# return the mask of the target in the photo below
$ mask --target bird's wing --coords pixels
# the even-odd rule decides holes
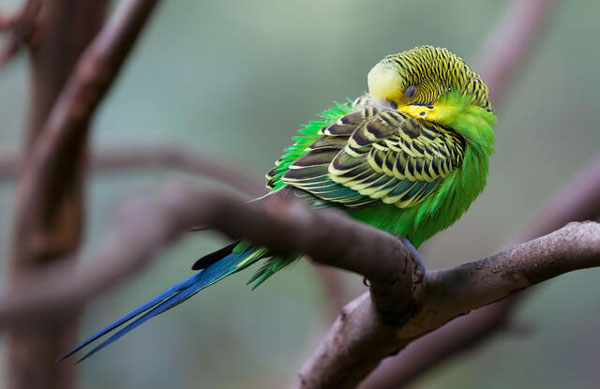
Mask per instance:
[[[306,154],[292,163],[282,179],[286,184],[303,190],[321,199],[337,203],[347,207],[357,207],[380,201],[387,204],[394,204],[400,208],[407,208],[422,202],[439,187],[444,178],[462,164],[466,145],[464,138],[449,128],[408,115],[393,109],[380,106],[368,105],[342,117],[334,123],[320,130],[321,137],[309,146]]]

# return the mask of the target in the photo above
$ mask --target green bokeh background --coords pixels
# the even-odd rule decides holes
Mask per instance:
[[[382,56],[424,44],[447,47],[467,59],[476,57],[488,31],[505,8],[506,1],[325,1],[225,0],[217,2],[191,1],[165,1],[158,10],[93,123],[93,147],[170,141],[210,152],[241,166],[259,181],[299,126],[337,100],[357,96],[366,89],[366,73]],[[506,236],[528,221],[552,193],[599,150],[600,138],[597,122],[600,56],[597,46],[600,3],[578,0],[559,3],[531,59],[519,72],[498,111],[497,146],[486,191],[457,225],[435,237],[422,253],[430,267],[445,267],[491,254]],[[286,270],[252,293],[244,284],[250,274],[235,275],[187,303],[145,325],[79,367],[83,388],[241,388],[285,387],[316,342],[323,326],[324,296],[311,266],[302,262]],[[494,338],[486,346],[430,372],[415,386],[428,388],[597,387],[600,380],[600,339],[596,334],[600,320],[598,270],[593,269],[563,276],[538,287],[521,307],[515,320],[533,328],[527,335],[507,334]],[[191,234],[165,252],[152,267],[88,306],[81,335],[88,334],[189,274],[190,261],[225,242],[214,233]],[[149,189],[174,172],[148,172],[127,171],[93,176],[89,181],[87,244],[107,234],[117,203],[132,192]],[[0,70],[0,146],[17,147],[21,142],[28,88],[26,57],[22,56]],[[5,263],[14,189],[10,181],[0,181],[0,250]],[[365,290],[358,277],[345,275],[349,298]],[[213,185],[208,180],[199,180],[200,185]]]

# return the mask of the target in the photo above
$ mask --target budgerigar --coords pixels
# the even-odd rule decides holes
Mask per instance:
[[[493,152],[494,134],[492,127],[496,120],[488,95],[488,89],[480,77],[465,64],[462,59],[445,49],[425,46],[385,57],[368,72],[368,93],[349,103],[337,103],[320,115],[321,119],[302,126],[294,144],[288,148],[267,177],[271,196],[290,191],[316,207],[335,207],[343,210],[351,217],[387,232],[408,239],[416,248],[437,232],[450,226],[463,214],[485,186],[490,156]],[[259,261],[264,263],[249,282],[255,287],[284,267],[299,258],[300,254],[273,258],[267,249],[242,240],[200,259],[192,267],[199,272],[155,297],[87,339],[68,353],[67,357],[99,338],[114,330],[118,330],[88,353],[83,359],[98,351],[149,319],[181,303],[212,284]]]

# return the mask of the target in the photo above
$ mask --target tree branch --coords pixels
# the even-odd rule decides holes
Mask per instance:
[[[510,86],[511,81],[515,79],[515,74],[532,55],[535,45],[543,34],[545,24],[550,17],[556,4],[556,0],[511,0],[503,16],[496,24],[484,43],[476,67],[490,89],[490,99],[495,103],[501,100]]]
[[[100,101],[112,83],[139,33],[157,1],[155,0],[132,0],[123,4],[111,20],[102,30],[82,55],[74,71],[57,100],[34,147],[19,187],[21,200],[16,212],[15,235],[22,237],[26,237],[36,230],[31,224],[37,215],[51,216],[47,211],[65,189],[63,177],[71,170],[73,154],[72,145],[81,143],[82,131],[87,125]],[[15,255],[25,258],[19,246]],[[41,225],[48,225],[49,221],[43,220]]]
[[[30,111],[17,188],[18,192],[12,238],[9,286],[18,286],[23,274],[71,254],[78,248],[83,228],[84,176],[87,163],[88,124],[97,105],[111,84],[156,1],[132,0],[126,2],[98,35],[109,2],[105,0],[50,0],[42,3],[39,20],[39,39],[29,44],[31,57],[32,87]],[[67,366],[55,367],[53,360],[57,352],[73,342],[76,336],[77,316],[71,312],[58,324],[43,326],[11,327],[9,332],[7,351],[8,388],[40,387],[53,388],[69,388],[75,385],[74,368]]]
[[[391,352],[456,316],[504,297],[516,291],[568,271],[600,265],[600,226],[596,223],[574,223],[556,232],[478,261],[446,270],[425,272],[409,247],[393,236],[347,218],[337,211],[312,209],[298,200],[276,195],[261,201],[248,203],[239,197],[225,192],[201,190],[179,181],[174,181],[163,186],[154,197],[146,195],[128,201],[119,213],[109,238],[83,254],[84,259],[76,267],[67,262],[46,272],[32,275],[39,283],[28,282],[21,288],[10,288],[0,299],[0,325],[43,317],[48,318],[77,307],[149,263],[153,256],[199,221],[234,238],[245,237],[278,253],[293,251],[304,252],[320,263],[356,272],[371,279],[372,284],[396,283],[405,285],[387,295],[375,296],[376,303],[366,294],[346,307],[337,324],[344,326],[343,342],[332,340],[338,347],[324,348],[328,355],[317,358],[320,370],[331,372],[330,363],[338,364],[348,358],[366,358],[364,353],[345,352],[357,348],[372,352],[377,349],[370,340],[378,340]],[[376,310],[377,299],[397,301],[401,298],[414,308],[395,312],[402,320],[389,321]],[[316,377],[312,368],[312,374],[303,376],[303,382],[308,383]]]
[[[0,298],[0,323],[30,319],[44,312],[49,316],[57,316],[57,309],[63,312],[72,310],[147,264],[154,255],[178,236],[199,222],[220,231],[233,238],[244,237],[268,247],[274,252],[298,251],[308,254],[316,261],[359,273],[374,279],[390,281],[400,279],[409,284],[414,275],[407,270],[421,265],[415,262],[413,252],[405,247],[402,241],[381,231],[349,219],[337,211],[315,211],[300,201],[281,196],[250,203],[229,193],[220,191],[203,191],[175,180],[161,188],[156,196],[145,195],[127,202],[117,218],[109,238],[82,256],[86,258],[77,265],[67,261],[46,271],[30,274],[21,288],[10,288],[5,298]],[[374,264],[363,259],[378,257]],[[348,246],[346,239],[352,239],[355,244]]]
[[[27,207],[19,195],[25,179],[24,171],[35,144],[38,140],[47,117],[81,53],[103,25],[108,0],[49,0],[45,1],[31,0],[26,3],[11,29],[14,54],[21,45],[26,45],[30,58],[30,93],[27,122],[24,137],[24,147],[19,161],[20,167],[17,183],[16,208]],[[40,211],[30,223],[33,228],[28,231],[16,231],[14,227],[18,221],[13,225],[11,251],[9,266],[8,286],[17,284],[19,275],[33,268],[41,268],[56,260],[58,256],[50,250],[33,251],[30,242],[44,242],[46,247],[60,247],[60,254],[71,252],[78,247],[82,230],[83,214],[83,168],[85,164],[86,139],[87,127],[81,129],[80,141],[73,144],[68,153],[72,161],[57,183],[63,195],[48,202],[40,201]],[[6,387],[15,389],[36,387],[55,388],[72,388],[75,384],[75,369],[69,366],[56,367],[53,363],[54,355],[76,339],[77,315],[72,314],[64,317],[62,322],[34,328],[21,326],[9,328],[6,345]],[[53,222],[42,226],[41,221],[51,209]],[[39,11],[25,12],[33,6],[40,6]]]
[[[36,28],[38,27],[37,20],[41,6],[40,0],[27,0],[20,9],[13,14],[9,15],[0,14],[0,31],[10,34],[6,45],[0,51],[0,67],[4,65],[17,55],[23,46],[32,44]]]
[[[234,166],[216,155],[212,155],[203,150],[195,150],[185,146],[165,143],[155,143],[157,144],[118,146],[114,146],[109,149],[92,152],[91,167],[93,171],[101,173],[127,169],[137,169],[170,168],[201,176],[206,176],[217,180],[252,196],[259,196],[264,194],[266,190],[264,185],[250,173],[240,170],[239,166]],[[17,173],[17,165],[18,153],[13,150],[0,150],[0,180],[13,178]]]
[[[452,319],[542,281],[566,272],[593,266],[600,266],[600,224],[592,222],[582,223],[573,223],[553,233],[483,259],[443,271],[428,271],[425,277],[426,283],[417,299],[417,308],[412,316],[400,326],[390,326],[383,322],[367,293],[347,305],[328,334],[315,353],[306,363],[300,372],[298,386],[302,388],[350,388],[355,386],[384,358],[397,352],[414,340],[441,326]],[[391,383],[383,383],[385,388]]]
[[[421,312],[414,317],[415,324],[414,329],[407,325],[403,333],[410,337],[413,331],[419,334],[430,330],[419,317],[422,316],[432,322],[434,327],[456,316],[457,311],[462,314],[505,297],[523,289],[543,281],[574,270],[597,266],[600,262],[600,224],[593,222],[573,222],[556,231],[486,258],[449,269],[428,272],[427,290],[424,296],[425,303]]]

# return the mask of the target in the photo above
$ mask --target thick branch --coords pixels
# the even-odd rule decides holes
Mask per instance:
[[[314,354],[301,369],[298,386],[304,388],[350,388],[355,386],[384,358],[400,350],[413,340],[441,326],[452,319],[542,281],[569,271],[600,265],[600,223],[573,223],[553,233],[484,259],[443,271],[426,272],[426,284],[417,301],[418,310],[400,326],[392,327],[381,322],[381,315],[374,309],[367,293],[348,304]],[[382,388],[389,384],[381,382]]]
[[[30,57],[30,96],[23,151],[20,157],[20,173],[24,171],[47,118],[77,59],[103,24],[108,1],[104,0],[29,0],[12,26],[13,40],[13,54],[23,43],[28,46]],[[18,276],[32,268],[45,266],[59,257],[54,250],[34,250],[31,242],[44,242],[44,247],[60,247],[60,256],[73,251],[79,246],[83,220],[83,169],[85,165],[86,137],[87,130],[84,126],[80,130],[81,136],[64,155],[68,155],[71,162],[55,185],[61,188],[61,196],[48,201],[44,198],[35,200],[40,212],[28,217],[31,229],[22,231],[13,230],[11,253],[7,283],[13,285],[18,284]],[[72,314],[64,317],[62,322],[35,328],[16,326],[7,331],[5,387],[12,389],[38,387],[66,389],[75,386],[75,369],[69,366],[56,366],[52,363],[54,355],[76,339],[77,315]],[[26,208],[32,205],[23,202],[22,194],[26,177],[20,174],[17,181],[16,209]],[[51,228],[43,228],[41,221],[51,209],[53,215]],[[14,224],[19,224],[19,211]]]
[[[540,282],[574,270],[598,266],[600,262],[600,224],[593,222],[574,222],[554,232],[501,252],[490,257],[445,270],[427,272],[426,292],[423,296],[423,307],[402,330],[403,337],[413,337],[428,332],[455,317],[495,301]]]
[[[23,274],[73,253],[78,248],[83,230],[84,191],[83,186],[87,156],[88,125],[95,108],[113,80],[156,1],[131,0],[127,2],[89,46],[90,41],[104,23],[104,16],[109,2],[105,0],[51,0],[41,3],[40,22],[36,29],[39,36],[29,44],[31,56],[32,82],[31,102],[24,150],[22,157],[17,188],[18,192],[12,238],[9,286],[20,285]],[[74,367],[53,365],[53,360],[57,352],[73,342],[76,336],[77,316],[71,312],[54,325],[10,327],[7,350],[8,387],[15,388],[35,387],[66,388],[74,386]]]
[[[81,137],[85,137],[85,129],[95,109],[113,81],[156,2],[151,0],[132,0],[123,4],[116,14],[83,54],[52,110],[42,132],[34,147],[19,187],[21,200],[17,208],[15,226],[15,235],[20,238],[13,254],[20,258],[22,262],[29,263],[39,250],[30,247],[40,245],[25,238],[40,230],[33,224],[42,217],[40,224],[45,228],[50,228],[54,221],[53,205],[63,194],[68,185],[63,185],[74,176],[68,173],[81,161],[73,161],[73,150],[69,150],[75,144],[81,144]],[[45,247],[47,242],[41,242],[43,250],[61,253],[63,249],[59,247]],[[24,245],[27,241],[30,246],[28,251]]]
[[[85,259],[77,267],[68,263],[52,268],[48,271],[31,275],[31,279],[21,282],[23,288],[11,288],[0,302],[0,324],[39,316],[40,312],[48,316],[57,316],[56,311],[69,311],[146,265],[154,255],[188,228],[199,223],[216,229],[233,238],[244,237],[278,252],[298,251],[310,255],[315,261],[356,272],[379,282],[401,281],[404,285],[412,284],[422,277],[412,252],[398,239],[381,231],[351,220],[336,211],[314,211],[300,201],[279,196],[258,202],[247,202],[236,196],[221,191],[203,191],[179,182],[173,182],[163,187],[154,198],[146,196],[132,200],[123,207],[108,239],[83,255]],[[375,258],[366,262],[364,258]]]
[[[104,24],[109,1],[105,0],[28,0],[28,3],[39,3],[41,7],[36,24],[33,28],[31,39],[27,40],[30,57],[30,95],[25,140],[26,156],[30,156],[32,148],[59,96],[71,74],[80,56]]]
[[[108,240],[82,254],[85,259],[75,266],[65,263],[63,268],[54,267],[48,273],[32,275],[39,283],[28,282],[21,288],[10,288],[0,300],[0,324],[32,319],[41,315],[56,316],[57,311],[71,310],[146,265],[156,253],[198,222],[216,229],[233,238],[245,237],[276,252],[298,251],[308,254],[318,262],[356,272],[382,283],[394,281],[405,284],[420,285],[423,279],[423,269],[403,243],[395,237],[347,218],[332,210],[313,210],[299,201],[282,196],[274,196],[263,201],[249,203],[238,197],[221,191],[204,191],[175,180],[161,188],[156,196],[136,198],[124,204]],[[343,326],[356,319],[349,329],[360,327],[361,331],[352,333],[351,338],[336,343],[345,350],[356,346],[377,349],[362,337],[375,329],[370,338],[380,339],[395,350],[414,338],[469,310],[489,303],[530,285],[569,271],[600,265],[600,224],[588,222],[570,225],[554,233],[473,263],[442,271],[428,272],[425,277],[426,284],[406,292],[414,296],[419,308],[398,327],[383,323],[367,294],[347,307],[339,320]],[[345,356],[333,355],[319,361],[321,368],[331,361],[338,364]],[[348,353],[351,358],[364,354]]]

